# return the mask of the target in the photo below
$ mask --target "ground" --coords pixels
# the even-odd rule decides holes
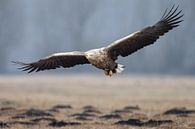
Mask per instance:
[[[32,129],[50,129],[54,128],[71,129],[151,129],[195,129],[195,77],[187,76],[165,76],[143,75],[119,75],[112,77],[113,78],[97,75],[76,75],[73,74],[69,75],[42,75],[4,76],[0,76],[0,128],[23,129],[29,128]]]

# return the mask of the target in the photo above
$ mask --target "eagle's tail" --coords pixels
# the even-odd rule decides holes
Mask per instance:
[[[120,64],[118,64],[116,70],[117,73],[120,73],[124,70],[125,66]]]

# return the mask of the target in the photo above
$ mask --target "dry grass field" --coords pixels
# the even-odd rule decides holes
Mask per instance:
[[[28,128],[33,129],[50,129],[54,128],[71,129],[151,129],[195,129],[195,77],[167,76],[130,76],[117,76],[110,78],[104,76],[92,75],[71,75],[61,75],[53,76],[45,75],[33,76],[29,75],[21,76],[0,76],[0,128],[20,129],[24,129]]]

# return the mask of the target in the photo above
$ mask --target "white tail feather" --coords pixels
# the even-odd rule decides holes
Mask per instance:
[[[116,70],[118,74],[119,73],[120,73],[124,70],[125,66],[120,64],[119,63]]]

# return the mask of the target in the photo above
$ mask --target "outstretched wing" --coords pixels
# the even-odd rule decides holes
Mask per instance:
[[[177,11],[179,6],[176,7],[176,9],[174,5],[170,10],[168,13],[166,8],[166,10],[160,21],[158,22],[154,25],[146,28],[140,31],[134,33],[128,36],[118,40],[113,43],[107,47],[107,49],[111,57],[115,60],[116,60],[119,55],[123,57],[127,56],[144,47],[148,45],[152,44],[161,36],[162,36],[169,31],[178,26],[180,25],[178,24],[184,20],[180,20],[183,16],[183,14],[181,14],[182,10],[181,11]]]
[[[46,70],[54,69],[62,67],[67,68],[72,67],[76,65],[83,64],[89,64],[89,62],[85,56],[84,53],[80,52],[69,52],[65,53],[60,53],[52,54],[52,55],[40,60],[36,62],[30,63],[14,62],[12,62],[20,65],[23,66],[18,69],[22,69],[24,71],[28,71],[28,73],[41,71]]]

